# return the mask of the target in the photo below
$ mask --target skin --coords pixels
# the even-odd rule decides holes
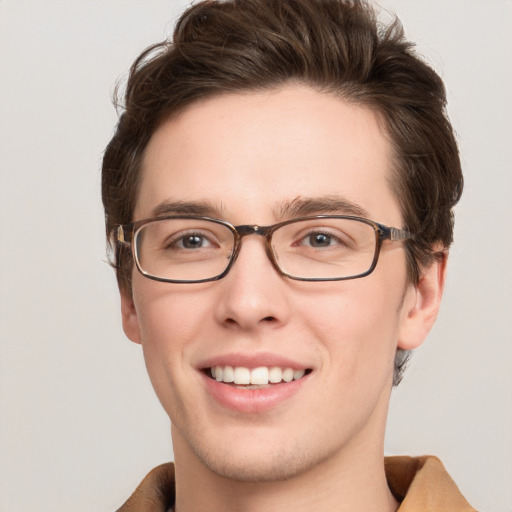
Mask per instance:
[[[246,236],[238,260],[224,280],[200,284],[170,284],[148,280],[134,270],[132,295],[121,294],[123,326],[129,339],[142,345],[148,371],[159,399],[171,419],[176,468],[177,511],[273,510],[312,510],[391,511],[398,506],[388,489],[383,468],[383,443],[396,347],[411,349],[420,345],[432,326],[438,310],[444,282],[445,259],[425,269],[417,287],[406,281],[405,253],[401,242],[384,243],[376,270],[365,278],[346,281],[317,283],[293,281],[280,276],[268,260],[261,237]],[[146,150],[134,220],[151,217],[159,204],[180,201],[207,202],[216,209],[209,214],[235,224],[271,224],[281,221],[283,207],[301,199],[340,196],[364,211],[368,218],[390,226],[403,227],[399,205],[390,187],[391,146],[376,116],[369,110],[299,85],[272,91],[222,96],[196,103],[158,128]],[[224,407],[209,394],[198,366],[208,359],[236,354],[256,358],[262,354],[290,358],[312,371],[296,393],[266,411],[243,412]]]

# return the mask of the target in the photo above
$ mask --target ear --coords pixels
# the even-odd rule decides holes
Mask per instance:
[[[437,253],[434,261],[429,267],[422,270],[420,280],[416,286],[410,285],[405,294],[398,340],[398,347],[406,350],[415,349],[421,345],[434,325],[439,309],[445,284],[448,253],[444,250]]]
[[[141,335],[137,312],[136,310],[131,291],[121,290],[120,291],[122,321],[123,329],[126,335],[132,342],[141,344]]]

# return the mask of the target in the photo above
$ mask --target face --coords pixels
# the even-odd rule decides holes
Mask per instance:
[[[366,278],[334,282],[303,282],[286,279],[275,270],[266,255],[261,236],[245,236],[242,249],[229,274],[223,280],[197,284],[171,284],[152,281],[133,271],[133,296],[122,295],[123,323],[128,337],[142,345],[149,374],[160,401],[171,418],[175,456],[185,458],[217,474],[244,480],[284,479],[366,452],[382,452],[383,436],[397,344],[409,349],[420,343],[431,324],[417,311],[436,300],[418,300],[422,289],[406,283],[405,253],[401,242],[384,242],[376,270]],[[160,127],[149,142],[143,163],[142,178],[134,218],[143,219],[162,213],[201,213],[237,224],[269,225],[301,214],[343,213],[356,211],[388,226],[402,227],[400,209],[389,183],[391,155],[390,145],[376,116],[369,110],[305,87],[289,87],[274,91],[221,96],[195,104]],[[210,368],[227,366],[240,376],[273,368],[278,380],[290,370],[296,371],[297,380],[261,385],[238,385],[212,380]]]

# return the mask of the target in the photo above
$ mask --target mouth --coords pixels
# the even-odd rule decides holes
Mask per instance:
[[[311,373],[312,369],[296,369],[289,367],[283,367],[273,366],[269,367],[263,366],[252,368],[241,366],[219,365],[203,369],[205,374],[211,379],[221,383],[244,389],[258,389],[284,383],[300,380],[307,375]]]
[[[292,360],[273,353],[244,354],[233,353],[218,356],[209,360],[203,361],[198,368],[201,373],[206,392],[222,409],[244,414],[258,414],[271,411],[279,407],[284,407],[288,404],[292,404],[295,396],[310,388],[307,384],[312,374],[316,369],[298,361]]]

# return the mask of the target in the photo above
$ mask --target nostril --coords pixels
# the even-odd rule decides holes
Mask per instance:
[[[261,320],[267,322],[271,322],[276,320],[275,317],[271,316],[266,316],[268,317],[265,317]]]

